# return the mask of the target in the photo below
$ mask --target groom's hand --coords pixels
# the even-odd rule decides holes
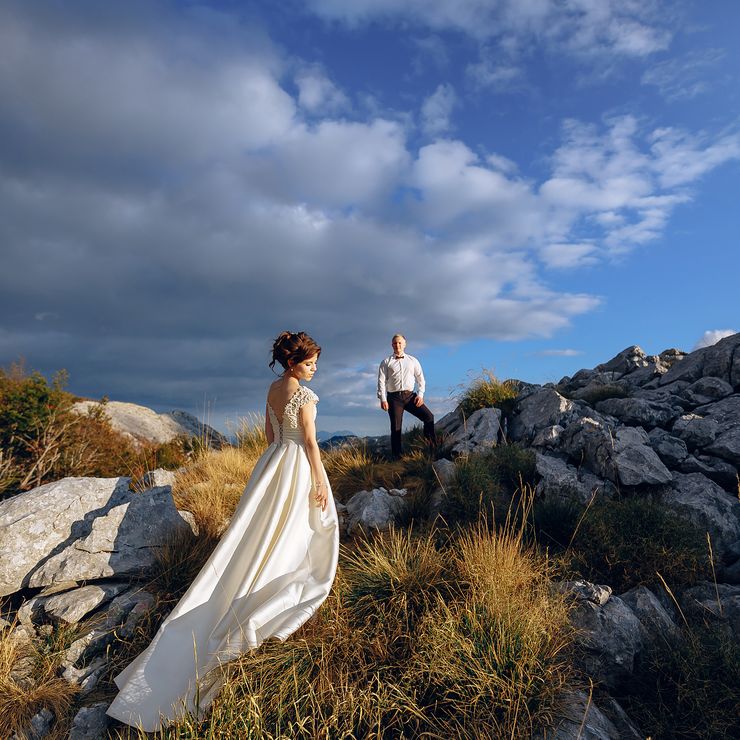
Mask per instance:
[[[423,396],[419,395],[417,395],[414,401],[415,405],[418,407],[422,405],[423,405]]]
[[[381,401],[380,404],[382,410],[384,411],[388,411],[389,407],[389,405],[387,401]]]

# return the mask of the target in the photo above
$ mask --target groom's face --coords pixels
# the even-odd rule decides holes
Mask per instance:
[[[392,347],[396,355],[403,355],[406,344],[406,340],[402,337],[398,336],[393,338],[392,343]]]

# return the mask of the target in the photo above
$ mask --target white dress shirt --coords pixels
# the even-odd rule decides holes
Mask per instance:
[[[383,360],[379,365],[377,395],[381,402],[387,401],[387,392],[413,391],[415,381],[418,395],[423,396],[425,389],[425,380],[420,363],[416,358],[406,353],[400,358],[393,354]]]

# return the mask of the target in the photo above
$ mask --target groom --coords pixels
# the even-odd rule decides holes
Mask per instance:
[[[391,450],[393,459],[398,459],[402,453],[401,441],[402,419],[405,410],[423,422],[425,435],[432,450],[436,447],[436,440],[433,414],[423,402],[423,396],[425,389],[425,380],[420,363],[415,357],[405,353],[406,339],[402,334],[395,334],[392,339],[393,354],[383,360],[379,367],[377,392],[381,408],[389,413],[391,429]],[[413,392],[416,381],[417,393]]]

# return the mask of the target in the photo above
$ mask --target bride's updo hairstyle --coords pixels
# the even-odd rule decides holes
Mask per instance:
[[[274,340],[272,351],[272,360],[269,364],[270,368],[274,370],[275,362],[279,363],[286,371],[292,365],[299,363],[315,355],[320,356],[321,348],[309,335],[304,332],[295,333],[284,331]]]

